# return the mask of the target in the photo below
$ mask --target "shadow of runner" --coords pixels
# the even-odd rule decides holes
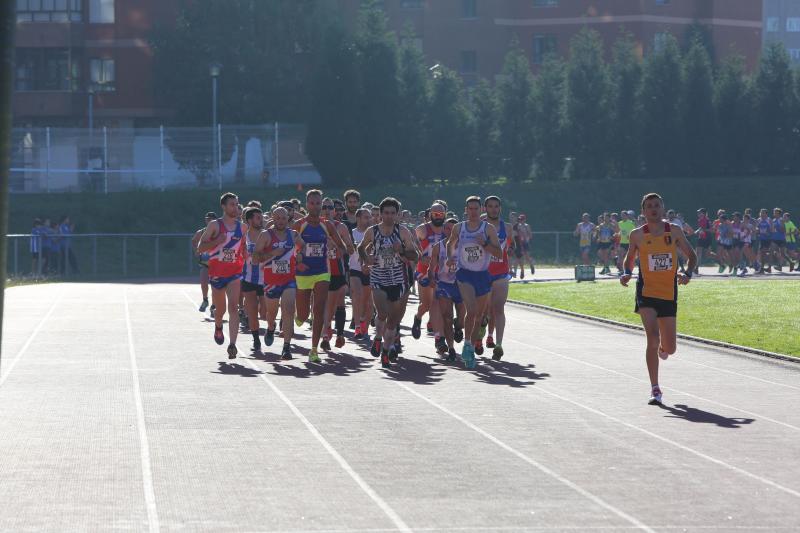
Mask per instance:
[[[442,369],[440,373],[444,372],[448,367],[458,371],[466,372],[476,375],[478,382],[495,385],[503,385],[518,388],[525,387],[550,377],[549,373],[536,372],[534,364],[522,365],[507,361],[499,361],[480,359],[475,369],[466,369],[460,360],[450,363],[438,358],[422,355],[418,357],[433,361],[438,367]],[[440,377],[434,381],[441,381]]]
[[[302,359],[303,354],[298,357],[295,353],[295,360],[283,362],[273,362],[271,370],[266,374],[278,376],[301,378],[308,378],[319,375],[331,374],[337,376],[346,376],[365,371],[373,366],[374,360],[341,353],[319,354],[322,359],[321,363],[311,363]],[[307,356],[308,350],[305,350]]]
[[[447,368],[434,359],[428,358],[434,362],[430,363],[416,359],[408,359],[401,356],[396,364],[393,364],[391,369],[381,369],[386,379],[391,379],[396,381],[409,382],[428,385],[434,384],[442,380],[442,376]]]
[[[665,417],[670,418],[678,418],[697,423],[715,424],[719,427],[734,429],[740,428],[743,425],[747,425],[752,423],[756,420],[751,418],[727,417],[681,404],[677,404],[673,407],[663,404],[658,407],[669,412]]]
[[[222,361],[218,363],[219,367],[217,371],[213,371],[210,373],[214,373],[226,375],[238,375],[242,377],[255,377],[263,372],[235,363]]]

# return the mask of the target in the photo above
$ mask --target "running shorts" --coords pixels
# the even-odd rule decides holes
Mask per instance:
[[[213,288],[218,289],[223,289],[230,283],[237,280],[241,280],[241,274],[236,274],[236,275],[225,277],[217,276],[213,276],[209,277],[209,283]]]
[[[403,284],[391,285],[387,285],[373,284],[372,287],[373,290],[379,290],[384,292],[387,296],[388,301],[392,302],[396,302],[400,300],[406,291],[406,286]]]
[[[256,295],[260,297],[264,295],[264,285],[254,284],[249,282],[245,280],[242,280],[241,287],[241,291],[245,293],[255,291]]]
[[[456,304],[461,304],[463,301],[460,291],[456,283],[446,283],[441,281],[437,284],[436,293],[437,298],[446,298],[451,300]]]
[[[282,296],[284,291],[297,288],[297,283],[293,280],[281,285],[266,285],[264,289],[267,299],[280,299]]]
[[[501,280],[505,280],[509,281],[511,279],[511,275],[508,273],[501,273],[503,274],[498,274],[490,276],[490,284],[492,284],[496,281]]]
[[[360,280],[362,286],[369,287],[370,285],[370,276],[358,270],[350,269],[350,278],[356,278]]]
[[[468,284],[473,287],[476,297],[480,297],[489,293],[491,288],[491,278],[488,271],[472,271],[464,269],[459,269],[456,273],[456,279],[458,283]]]
[[[669,317],[676,317],[677,311],[677,289],[675,293],[676,296],[674,300],[667,300],[642,296],[642,286],[637,283],[635,306],[635,312],[638,313],[641,308],[650,308],[655,309],[658,318]]]
[[[338,290],[347,285],[347,277],[343,274],[337,274],[335,275],[331,275],[329,288],[329,292],[334,292]]]
[[[316,284],[322,282],[331,282],[331,275],[327,272],[314,275],[306,276],[296,275],[296,283],[297,289],[302,290],[313,290]]]
[[[426,288],[432,285],[432,281],[429,276],[423,274],[419,272],[415,272],[414,277],[421,287]]]

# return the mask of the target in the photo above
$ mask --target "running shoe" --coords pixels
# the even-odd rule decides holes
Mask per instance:
[[[439,355],[443,355],[447,353],[448,349],[446,341],[444,337],[442,336],[441,336],[436,339],[435,344],[437,352]]]
[[[291,352],[291,348],[289,344],[284,344],[281,355],[281,359],[284,360],[291,360],[292,358]]]
[[[662,405],[662,393],[659,387],[656,386],[651,389],[651,395],[648,402],[649,405]]]
[[[336,348],[342,348],[345,344],[345,337],[341,335],[337,335],[337,337],[335,343]]]
[[[235,345],[234,344],[230,344],[227,349],[228,358],[231,359],[235,359],[238,353],[238,351]]]
[[[304,322],[299,317],[295,317],[295,323],[297,327],[301,327],[302,326]]]
[[[485,336],[489,320],[488,316],[484,316],[481,322],[481,326],[480,326],[478,338],[481,339]]]
[[[729,265],[728,267],[728,271],[729,273],[733,272],[734,267],[732,266],[734,265]]]
[[[356,325],[354,321],[355,320],[351,320],[349,325],[349,329],[354,330],[356,329]]]
[[[398,359],[398,353],[395,346],[393,346],[388,349],[388,358],[391,363],[396,363]]]
[[[363,321],[362,323],[361,321],[361,329],[363,337],[366,338],[368,337],[369,327],[367,323],[367,321]]]
[[[312,348],[309,353],[309,362],[315,363],[319,363],[321,360],[317,352],[317,348]]]
[[[373,340],[370,352],[373,357],[379,357],[381,354],[381,347],[382,341],[380,337],[376,336]]]
[[[364,336],[362,332],[360,324],[356,327],[354,335],[354,340],[363,340]]]
[[[474,369],[476,366],[475,350],[471,345],[467,345],[469,350],[468,353],[468,357],[464,360],[466,369]]]
[[[463,340],[463,329],[459,327],[455,327],[454,330],[454,341],[457,343],[461,343]]]
[[[666,360],[669,358],[669,354],[666,352],[661,350],[660,346],[658,349],[658,355],[662,360]]]
[[[487,335],[485,346],[488,348],[493,348],[495,347],[495,343],[493,338],[490,334],[488,337]]]
[[[329,340],[326,335],[326,337],[323,337],[319,347],[326,351],[330,351],[331,347]]]
[[[455,362],[457,359],[458,354],[454,348],[450,348],[446,360],[449,362]]]
[[[503,349],[501,345],[496,345],[493,350],[493,352],[492,359],[496,361],[500,361],[504,354],[504,353]]]
[[[265,342],[266,346],[270,346],[273,344],[275,335],[275,330],[273,329],[274,330],[267,329],[265,336]]]
[[[199,312],[205,312],[209,305],[208,299],[203,299],[203,300],[200,307],[199,308]]]
[[[262,346],[259,338],[256,335],[253,340],[253,350],[257,352],[260,352]]]
[[[421,336],[421,318],[414,317],[413,322],[412,328],[411,329],[412,335],[414,339],[419,339]]]
[[[400,338],[398,337],[395,341],[393,346],[396,352],[399,354],[403,352],[403,347]]]
[[[725,265],[721,264],[720,264],[718,268],[718,273],[723,273],[725,269]]]
[[[225,339],[222,326],[218,327],[215,327],[214,335],[214,339],[215,341],[218,345],[222,345],[223,344]]]
[[[532,265],[530,267],[530,274],[532,277],[535,273],[535,267],[536,266]]]
[[[387,350],[383,350],[380,355],[381,357],[381,362],[382,368],[388,369],[392,367],[391,366],[389,357],[388,352]]]
[[[212,318],[214,317],[216,308],[214,304],[211,304],[210,308],[209,309],[209,313]]]
[[[430,334],[434,333],[433,326],[431,322],[430,321],[427,323],[426,330],[427,328],[427,333]]]
[[[483,355],[484,351],[484,348],[481,340],[479,340],[474,343],[473,348],[474,354],[479,356]]]
[[[525,278],[525,274],[524,270],[520,272],[520,279],[524,279]]]

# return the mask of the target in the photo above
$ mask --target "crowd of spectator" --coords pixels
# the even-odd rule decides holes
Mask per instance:
[[[30,234],[31,270],[32,274],[51,275],[64,275],[68,273],[75,274],[79,272],[77,260],[72,245],[72,235],[74,231],[74,225],[71,221],[69,216],[63,215],[58,222],[54,222],[48,217],[35,218]]]

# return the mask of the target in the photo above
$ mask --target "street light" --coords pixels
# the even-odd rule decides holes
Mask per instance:
[[[212,141],[213,153],[212,157],[214,170],[217,174],[219,183],[219,189],[222,190],[222,177],[219,166],[220,162],[218,158],[218,154],[220,147],[218,143],[217,104],[217,82],[222,66],[219,62],[214,62],[209,65],[209,73],[212,79],[212,121],[213,125],[212,132]]]

